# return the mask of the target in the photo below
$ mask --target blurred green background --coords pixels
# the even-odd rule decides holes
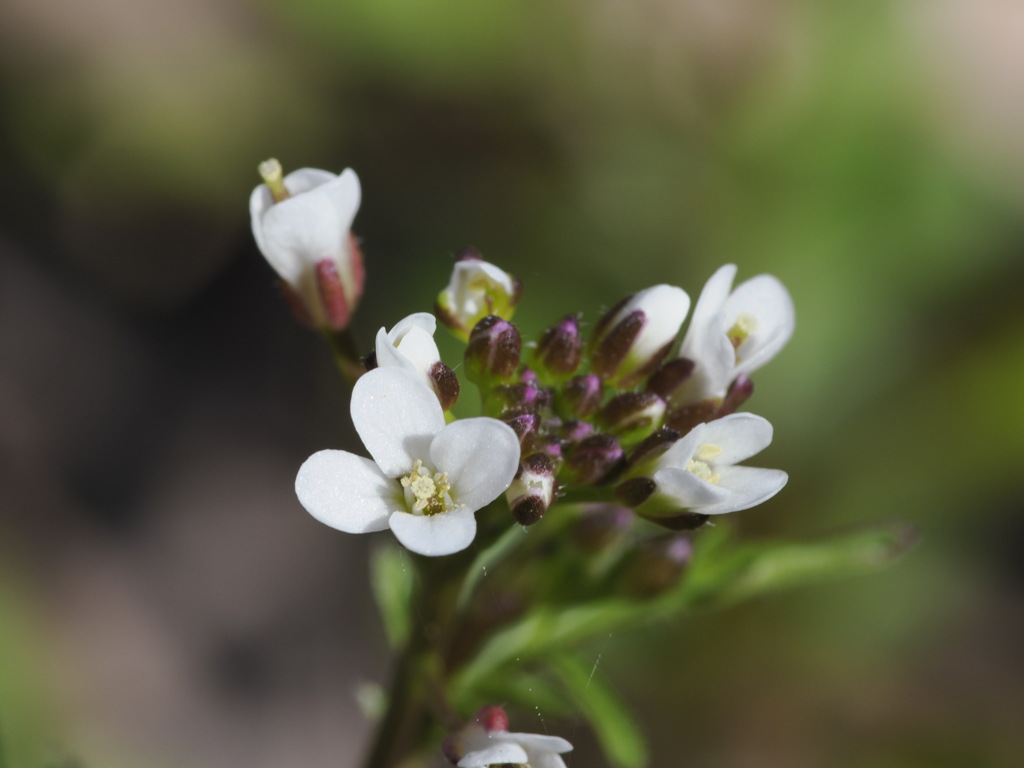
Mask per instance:
[[[526,282],[520,322],[527,337],[574,309],[591,319],[626,293],[661,281],[680,285],[694,296],[718,264],[737,262],[741,279],[770,271],[791,289],[799,317],[794,341],[756,380],[749,408],[774,422],[777,440],[760,461],[790,471],[791,483],[777,499],[733,519],[744,537],[803,537],[899,517],[920,529],[921,543],[888,571],[858,580],[810,587],[691,621],[609,636],[593,656],[630,703],[651,741],[656,766],[718,768],[928,768],[1024,765],[1024,300],[1024,7],[1013,0],[591,0],[182,0],[9,0],[0,7],[0,748],[4,768],[355,766],[369,732],[354,699],[359,684],[385,677],[388,661],[366,583],[366,539],[334,533],[305,516],[290,490],[296,467],[314,449],[355,445],[343,390],[318,339],[293,323],[248,233],[247,201],[260,159],[360,173],[364,204],[357,219],[369,280],[356,325],[363,339],[413,310],[428,310],[458,248],[469,243]],[[558,732],[579,744],[570,767],[603,765],[583,724]],[[542,732],[550,726],[540,711],[514,728]]]

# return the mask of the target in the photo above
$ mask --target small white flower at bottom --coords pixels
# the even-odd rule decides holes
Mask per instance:
[[[296,492],[300,502],[313,517],[332,527],[354,534],[390,529],[407,549],[426,556],[448,555],[468,547],[477,533],[474,513],[507,490],[519,465],[519,442],[512,428],[493,418],[462,419],[447,424],[437,399],[416,374],[401,367],[377,368],[361,377],[352,389],[351,414],[356,429],[373,460],[340,450],[324,450],[313,455],[301,466],[296,479]]]
[[[560,755],[572,750],[572,745],[564,739],[556,736],[500,731],[488,731],[477,725],[465,728],[461,737],[461,746],[466,752],[457,764],[458,768],[484,768],[488,766],[527,765],[531,768],[567,768]]]

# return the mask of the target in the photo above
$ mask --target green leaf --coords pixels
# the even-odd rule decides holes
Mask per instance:
[[[411,628],[410,602],[413,589],[413,565],[407,562],[403,553],[396,545],[388,544],[376,548],[371,557],[371,584],[381,615],[389,644],[394,650],[403,647],[408,640]]]
[[[609,762],[616,768],[643,768],[648,760],[645,741],[635,721],[617,696],[598,673],[596,664],[583,663],[576,656],[555,656],[551,661],[551,667],[592,727]]]
[[[761,594],[832,579],[868,573],[884,567],[909,548],[916,539],[916,530],[904,523],[895,523],[810,542],[759,544],[748,549],[739,567],[732,572],[719,591],[718,600],[725,603],[740,601]]]

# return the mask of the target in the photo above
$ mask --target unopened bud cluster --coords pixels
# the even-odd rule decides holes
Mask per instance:
[[[761,418],[735,412],[754,392],[750,373],[774,355],[791,335],[794,317],[788,294],[775,277],[759,276],[730,292],[735,269],[731,264],[716,272],[702,292],[684,337],[678,339],[692,304],[685,290],[662,284],[630,294],[602,315],[588,332],[579,313],[567,314],[543,331],[532,345],[525,344],[510,315],[521,293],[520,282],[473,255],[476,294],[459,287],[467,283],[465,262],[458,262],[452,284],[440,295],[437,306],[464,307],[456,320],[441,313],[440,320],[468,341],[464,361],[465,376],[480,388],[486,414],[505,421],[519,437],[522,457],[519,475],[506,495],[516,520],[526,526],[537,522],[562,490],[583,486],[609,489],[606,496],[669,528],[680,531],[696,527],[713,515],[745,508],[774,495],[786,481],[785,472],[733,466],[770,443],[771,427]],[[464,323],[485,305],[506,310],[480,317],[466,335]],[[708,424],[714,424],[703,443],[690,445]],[[739,456],[731,444],[757,448]]]

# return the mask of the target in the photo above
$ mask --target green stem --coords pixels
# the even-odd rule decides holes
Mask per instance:
[[[351,387],[366,370],[355,335],[350,327],[344,330],[340,331],[324,329],[323,334],[332,352],[337,367],[342,376]]]

